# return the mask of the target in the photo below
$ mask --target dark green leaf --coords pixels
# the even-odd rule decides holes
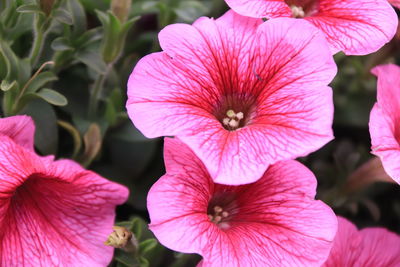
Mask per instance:
[[[61,94],[56,91],[52,90],[53,89],[44,88],[35,94],[47,102],[54,105],[59,106],[64,106],[68,104],[68,102],[66,98]]]
[[[54,12],[54,18],[60,22],[68,25],[72,25],[73,23],[73,19],[71,15],[66,9],[62,9],[60,8]]]
[[[55,81],[58,79],[57,76],[50,71],[46,71],[37,75],[32,81],[29,85],[26,90],[27,93],[34,93],[48,83],[48,82]]]
[[[106,65],[102,59],[99,54],[94,51],[88,50],[81,50],[75,55],[76,59],[80,61],[97,72],[103,75],[106,71],[107,66]]]
[[[156,239],[152,238],[144,241],[139,244],[139,254],[142,255],[143,255],[149,252],[156,247],[158,243]]]
[[[67,3],[69,9],[71,13],[73,22],[73,30],[74,36],[78,37],[85,32],[87,27],[86,22],[86,16],[85,11],[80,1],[76,0],[68,0]]]
[[[56,51],[60,51],[73,50],[73,47],[70,46],[69,41],[66,37],[58,37],[60,38],[56,38],[51,44],[51,48]]]
[[[27,104],[27,105],[21,112],[21,114],[26,114],[32,117],[35,122],[36,127],[35,136],[35,145],[40,152],[45,155],[56,154],[57,149],[58,137],[57,119],[53,107],[42,99],[34,99]]]
[[[37,4],[26,4],[21,6],[20,5],[17,9],[17,12],[24,13],[41,13],[45,14],[43,12]]]

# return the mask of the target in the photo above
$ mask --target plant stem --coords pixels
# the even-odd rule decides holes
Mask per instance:
[[[46,65],[51,65],[55,63],[52,61],[47,61],[46,63],[45,61],[33,75],[25,84],[24,86],[19,93],[14,102],[12,109],[11,108],[12,114],[16,114],[17,109],[19,101],[20,101],[24,94],[26,90],[33,80],[39,75]]]
[[[112,67],[112,63],[111,63],[107,65],[107,67],[105,73],[99,75],[95,81],[93,88],[92,94],[91,94],[89,102],[88,117],[92,119],[94,118],[98,108],[99,98],[101,92],[102,92],[106,78],[107,78],[108,74]]]
[[[43,47],[44,41],[46,35],[46,31],[44,25],[48,24],[47,23],[47,19],[46,18],[43,22],[43,18],[40,17],[40,14],[36,14],[35,21],[34,37],[32,49],[31,49],[29,57],[30,58],[31,66],[34,67],[37,63],[40,57],[40,53],[41,53]]]

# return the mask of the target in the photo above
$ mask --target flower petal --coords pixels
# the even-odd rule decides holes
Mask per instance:
[[[236,12],[245,16],[260,18],[288,17],[292,17],[292,13],[288,5],[282,0],[262,0],[264,1],[258,0],[225,0],[228,5]]]
[[[8,136],[13,139],[16,143],[29,149],[34,151],[34,140],[35,126],[33,121],[30,116],[20,115],[19,116],[15,116],[3,118],[0,119],[0,134]]]
[[[364,266],[370,265],[371,266],[383,266],[394,267],[399,265],[400,245],[400,236],[383,228],[373,227],[375,228],[366,228],[361,230],[360,234],[363,238],[363,243],[362,245],[363,249],[358,262]]]
[[[376,103],[371,112],[369,126],[371,136],[372,148],[372,153],[380,157],[385,170],[397,183],[400,183],[400,166],[398,163],[400,160],[400,129],[399,125],[400,117],[400,67],[393,65],[385,65],[376,67],[371,72],[378,76],[378,86],[377,95],[378,103]]]
[[[255,183],[236,187],[214,184],[200,161],[189,148],[177,139],[166,139],[165,144],[167,173],[154,184],[148,195],[148,208],[151,220],[150,228],[162,244],[172,249],[189,253],[199,253],[204,257],[203,266],[319,266],[326,258],[336,231],[336,217],[330,208],[321,202],[314,200],[316,184],[315,176],[301,164],[294,161],[284,161],[271,166],[262,178]],[[209,203],[213,194],[232,192],[235,197],[234,201],[238,207],[238,213],[227,223],[229,227],[225,231],[210,221],[207,215]]]
[[[338,216],[338,229],[334,241],[328,260],[324,263],[323,267],[351,266],[355,266],[359,265],[361,266],[358,260],[362,251],[361,247],[362,243],[362,239],[355,225],[350,222],[346,219],[342,217]]]
[[[248,126],[230,132],[219,126],[211,123],[204,127],[202,131],[194,132],[190,135],[179,135],[181,140],[188,144],[205,164],[215,182],[225,184],[236,185],[254,182],[259,179],[269,165],[281,160],[304,156],[318,149],[333,138],[332,130],[333,112],[332,90],[326,86],[333,78],[336,73],[336,66],[330,53],[323,35],[314,27],[306,22],[293,19],[275,19],[265,23],[259,27],[260,39],[258,45],[254,48],[259,59],[253,63],[253,69],[248,71],[246,77],[254,76],[254,70],[260,79],[247,79],[257,95],[257,114]]]
[[[324,32],[333,52],[343,51],[346,55],[365,55],[376,51],[392,39],[396,32],[398,20],[394,10],[386,0],[365,0],[361,1],[347,0],[320,0],[317,15],[305,18]]]
[[[113,249],[102,244],[111,232],[115,214],[115,206],[122,203],[126,200],[128,192],[125,187],[108,181],[94,173],[83,169],[77,164],[68,160],[53,161],[51,157],[39,157],[31,151],[19,146],[7,137],[3,136],[0,141],[0,264],[6,266],[105,266],[111,261]]]

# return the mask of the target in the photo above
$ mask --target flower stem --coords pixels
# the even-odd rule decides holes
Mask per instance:
[[[92,119],[94,118],[98,108],[99,98],[101,92],[102,92],[106,78],[107,78],[108,74],[112,67],[112,66],[111,62],[107,67],[105,73],[99,75],[95,81],[93,88],[93,90],[90,97],[89,102],[88,117]]]

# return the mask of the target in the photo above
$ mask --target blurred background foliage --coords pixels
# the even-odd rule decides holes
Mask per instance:
[[[165,173],[162,152],[162,139],[146,139],[132,124],[127,116],[125,108],[127,79],[137,61],[147,54],[160,50],[157,38],[158,31],[168,24],[179,22],[191,23],[202,15],[217,17],[228,9],[223,0],[161,0],[155,1],[135,0],[0,0],[0,68],[1,110],[2,116],[25,114],[32,116],[36,124],[35,144],[37,152],[43,155],[53,154],[60,158],[71,158],[104,176],[127,186],[131,191],[129,201],[117,209],[117,222],[134,232],[139,246],[133,253],[117,249],[111,266],[194,266],[200,258],[196,255],[186,255],[172,252],[158,244],[147,227],[146,195],[152,184]],[[350,57],[340,53],[335,56],[339,71],[333,83],[335,108],[334,130],[336,139],[318,151],[300,160],[313,170],[318,179],[318,198],[329,204],[337,213],[350,219],[360,227],[373,226],[383,226],[400,234],[400,186],[390,183],[382,170],[380,164],[370,153],[370,140],[368,127],[369,113],[376,99],[376,78],[370,74],[371,67],[387,62],[400,63],[400,33],[395,38],[378,52],[364,57]]]

